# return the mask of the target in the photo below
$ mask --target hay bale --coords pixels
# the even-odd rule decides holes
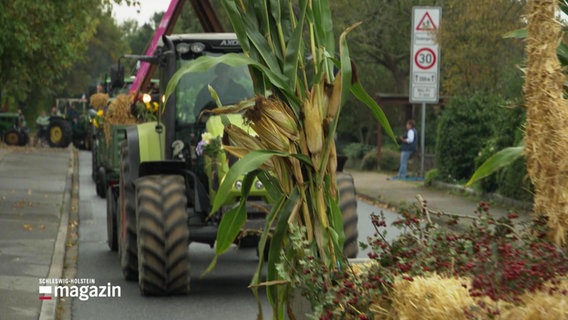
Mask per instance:
[[[107,104],[109,99],[109,95],[104,93],[96,93],[90,96],[90,104],[94,109],[98,110],[102,110]]]
[[[535,188],[534,206],[535,212],[548,217],[548,225],[551,231],[549,235],[550,239],[559,245],[565,245],[568,231],[568,129],[568,106],[564,97],[564,90],[563,86],[565,79],[556,51],[562,39],[561,23],[555,18],[558,11],[558,4],[556,0],[531,0],[529,4],[527,19],[528,23],[527,29],[528,33],[526,49],[527,57],[526,77],[524,90],[527,112],[527,121],[525,133],[525,152],[527,159],[527,170]]]
[[[529,320],[568,319],[568,297],[565,292],[568,292],[568,278],[565,277],[560,279],[560,283],[556,285],[549,283],[541,290],[533,293],[526,293],[520,297],[521,303],[513,308],[507,308],[507,310],[501,310],[501,314],[497,319],[508,320]]]
[[[398,314],[397,319],[447,320],[464,320],[468,319],[464,311],[476,308],[476,302],[469,294],[468,289],[463,286],[471,281],[465,278],[445,278],[435,274],[425,277],[414,277],[413,281],[401,280],[395,281],[393,288],[393,296],[392,298],[393,308]]]
[[[107,143],[110,142],[110,131],[111,125],[135,124],[137,122],[135,117],[131,113],[131,100],[129,96],[125,94],[121,94],[111,101],[105,116],[104,128],[105,136]]]

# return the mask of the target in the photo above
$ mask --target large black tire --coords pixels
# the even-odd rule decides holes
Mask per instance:
[[[142,295],[165,295],[184,294],[189,291],[189,255],[188,251],[189,239],[188,215],[186,211],[187,199],[185,193],[185,185],[183,177],[176,175],[153,175],[140,178],[137,182],[136,187],[137,209],[137,226],[139,277],[139,285]]]
[[[9,129],[4,135],[4,142],[8,145],[15,146],[19,145],[20,141],[20,135],[17,129]]]
[[[63,119],[58,118],[56,119],[52,119],[48,127],[48,131],[47,136],[48,144],[52,147],[64,148],[68,147],[72,140],[72,130],[71,126],[68,122]]]
[[[120,166],[121,172],[119,180],[119,184],[120,214],[118,218],[119,244],[119,256],[122,272],[125,279],[129,281],[134,281],[138,280],[138,268],[136,224],[136,218],[134,192],[134,184],[130,181],[126,181],[124,177],[128,177],[129,169],[127,140],[121,142],[121,162]]]
[[[91,175],[92,181],[96,183],[96,177],[98,165],[97,160],[97,148],[93,148],[92,150],[91,157],[91,168],[92,170]]]
[[[96,192],[99,197],[104,198],[105,198],[107,189],[106,169],[103,167],[99,167],[97,171],[96,179],[95,180],[96,188]]]
[[[24,146],[28,144],[30,139],[29,134],[27,132],[23,131],[22,130],[19,134],[19,140],[18,145],[20,146]]]
[[[117,226],[117,207],[118,195],[119,191],[117,186],[109,186],[108,188],[106,197],[107,201],[107,243],[111,251],[118,251]]]
[[[339,192],[339,204],[342,214],[344,227],[345,241],[343,251],[344,255],[348,258],[355,258],[358,253],[358,225],[357,202],[356,194],[353,177],[349,174],[341,172],[337,172],[337,177],[336,179]]]

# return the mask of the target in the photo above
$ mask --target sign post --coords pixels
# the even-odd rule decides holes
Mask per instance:
[[[436,34],[439,28],[441,17],[441,7],[413,7],[412,24],[410,83],[410,103],[422,103],[421,114],[421,166],[420,170],[421,176],[424,176],[425,131],[426,103],[438,103],[439,99],[439,71],[440,51],[439,46],[436,41]]]

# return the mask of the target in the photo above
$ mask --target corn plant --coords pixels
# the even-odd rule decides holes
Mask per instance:
[[[304,230],[316,257],[331,270],[345,263],[342,251],[344,241],[342,215],[338,206],[338,194],[335,184],[337,157],[334,137],[343,105],[350,92],[367,105],[390,137],[395,140],[392,130],[382,110],[361,86],[348,50],[346,36],[357,24],[345,30],[337,40],[334,36],[331,12],[327,0],[272,1],[242,0],[222,0],[245,55],[229,54],[218,57],[201,57],[176,74],[166,90],[166,95],[172,92],[176,83],[185,73],[203,71],[220,62],[233,66],[248,65],[254,81],[256,97],[233,106],[227,106],[213,110],[215,114],[242,113],[254,131],[254,136],[231,124],[226,124],[223,149],[241,159],[233,165],[220,186],[211,211],[216,212],[223,203],[223,197],[238,177],[245,175],[242,202],[224,214],[219,227],[216,245],[216,256],[226,251],[235,240],[246,220],[246,198],[254,177],[258,177],[267,188],[274,202],[261,237],[258,249],[260,253],[268,252],[266,281],[261,282],[262,258],[250,286],[258,297],[257,287],[261,285],[267,286],[267,295],[274,309],[274,318],[283,318],[290,285],[279,276],[275,266],[284,258],[293,266],[296,260],[289,246],[290,225],[299,226]],[[208,270],[215,265],[215,258]],[[335,48],[338,39],[338,55]]]

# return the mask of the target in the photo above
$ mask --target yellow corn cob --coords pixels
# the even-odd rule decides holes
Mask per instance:
[[[340,72],[333,83],[333,87],[330,91],[331,95],[329,98],[329,104],[327,112],[327,117],[330,118],[334,118],[336,115],[339,109],[341,100],[341,93],[342,87],[341,80],[342,76]]]
[[[312,94],[311,98],[304,101],[303,109],[304,113],[304,130],[308,148],[311,153],[314,154],[320,153],[323,145],[323,136],[322,119],[321,110],[317,102],[319,102],[317,96]]]
[[[242,147],[250,151],[264,149],[259,138],[252,136],[241,128],[237,126],[232,124],[228,124],[224,129],[225,133],[229,139],[229,144],[232,145]]]

